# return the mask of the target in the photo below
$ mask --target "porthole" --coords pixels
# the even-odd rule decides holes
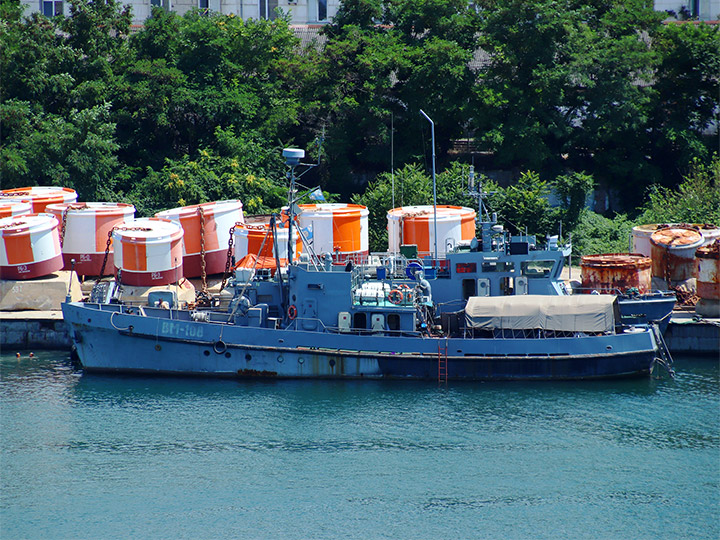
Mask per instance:
[[[231,357],[231,353],[230,352],[226,352],[224,356],[226,357],[224,358],[229,358]]]
[[[161,351],[162,348],[160,344],[156,344],[155,346],[155,350],[157,351]]]
[[[246,361],[250,361],[252,358],[251,354],[247,353],[245,356]]]
[[[305,359],[301,357],[299,358],[298,359],[298,363],[302,365],[303,364],[304,364]]]
[[[203,352],[204,356],[208,356],[210,355],[210,351],[208,350],[204,350]]]
[[[277,358],[278,363],[283,363],[284,361],[284,359],[282,355],[279,355]]]
[[[331,359],[329,362],[330,367],[334,367],[336,363],[334,359]]]

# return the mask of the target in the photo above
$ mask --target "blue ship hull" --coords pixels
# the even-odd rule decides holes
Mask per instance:
[[[551,380],[588,379],[648,375],[655,357],[655,340],[650,330],[603,336],[545,338],[452,338],[353,334],[239,326],[231,324],[170,319],[183,313],[150,308],[128,314],[124,305],[65,303],[63,307],[64,318],[70,327],[81,364],[87,372],[101,372],[232,377],[305,378],[438,379],[440,362],[446,362],[446,379],[451,380]]]

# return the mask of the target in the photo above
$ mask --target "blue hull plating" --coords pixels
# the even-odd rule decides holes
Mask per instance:
[[[650,330],[605,336],[553,338],[549,339],[447,338],[376,335],[353,335],[331,332],[312,332],[287,329],[254,328],[229,324],[170,319],[176,312],[147,308],[141,313],[126,314],[122,306],[74,303],[65,303],[63,307],[64,317],[70,326],[81,363],[87,371],[228,377],[313,378],[365,378],[438,379],[438,365],[447,352],[447,380],[546,380],[586,379],[646,375],[655,357],[654,340]]]

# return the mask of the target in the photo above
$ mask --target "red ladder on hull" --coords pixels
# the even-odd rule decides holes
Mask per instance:
[[[447,383],[447,345],[443,346],[439,344],[438,347],[438,383]]]

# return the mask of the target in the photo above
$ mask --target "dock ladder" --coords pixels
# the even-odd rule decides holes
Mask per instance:
[[[438,344],[438,382],[447,384],[447,364],[448,360],[447,355],[447,341],[444,345],[441,343]]]
[[[670,378],[674,378],[675,374],[674,370],[672,366],[673,362],[668,348],[658,324],[651,324],[656,343],[657,343],[659,357],[655,358],[651,366],[651,375],[655,376],[653,373],[655,365],[659,364],[665,368]]]

